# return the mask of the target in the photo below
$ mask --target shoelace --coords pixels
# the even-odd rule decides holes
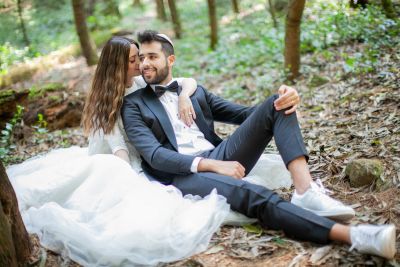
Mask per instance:
[[[352,244],[349,250],[350,251],[351,251],[355,248],[361,244],[368,244],[372,237],[371,233],[366,231],[360,231],[359,229],[355,228],[352,230],[357,232],[355,233],[354,234],[355,238],[354,238],[355,240],[352,239]]]
[[[320,179],[316,179],[314,184],[318,186],[314,187],[315,190],[319,192],[326,195],[333,193],[331,190],[326,189],[323,185],[321,180]]]

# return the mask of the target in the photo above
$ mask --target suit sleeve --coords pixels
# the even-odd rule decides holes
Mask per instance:
[[[231,102],[226,100],[207,91],[206,89],[202,88],[204,90],[207,102],[212,112],[214,120],[226,123],[230,123],[239,125],[245,121],[252,113],[255,110],[256,106],[248,107]]]
[[[139,107],[136,103],[132,103],[129,99],[125,98],[122,110],[122,116],[125,130],[129,140],[134,146],[146,162],[154,169],[173,174],[182,175],[186,175],[191,173],[190,168],[195,156],[181,154],[173,150],[165,148],[157,139],[152,132],[143,119]]]

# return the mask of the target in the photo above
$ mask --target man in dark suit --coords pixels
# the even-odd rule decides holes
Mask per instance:
[[[220,195],[225,196],[232,209],[252,218],[257,218],[262,226],[272,229],[282,229],[289,237],[321,243],[326,243],[330,240],[338,240],[350,243],[361,252],[371,253],[391,258],[395,250],[391,240],[395,231],[394,226],[377,226],[365,225],[354,227],[342,225],[322,216],[346,220],[354,216],[353,209],[327,196],[312,180],[307,165],[307,155],[295,113],[285,114],[285,110],[277,110],[278,96],[272,96],[256,107],[245,107],[225,100],[212,94],[200,86],[191,97],[196,116],[195,123],[189,127],[183,124],[178,117],[178,96],[180,89],[172,76],[172,69],[175,59],[173,43],[167,36],[151,31],[146,31],[137,36],[141,45],[139,54],[142,76],[149,85],[125,97],[122,112],[125,130],[129,139],[141,155],[143,168],[147,174],[157,178],[161,183],[174,185],[185,194],[208,195],[215,187]],[[267,189],[241,180],[253,167],[273,136],[282,158],[293,178],[295,190],[291,203],[283,200],[278,195]],[[241,125],[226,141],[221,139],[214,133],[214,120]]]

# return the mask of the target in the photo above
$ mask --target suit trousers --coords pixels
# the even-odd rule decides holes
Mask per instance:
[[[264,187],[256,185],[231,177],[208,172],[203,172],[174,177],[172,184],[181,190],[183,194],[190,194],[206,196],[215,188],[219,194],[226,198],[232,209],[252,218],[257,218],[263,227],[276,230],[283,230],[286,235],[301,240],[305,240],[323,244],[329,242],[329,232],[335,223],[331,220],[317,215],[294,205],[284,200],[272,191]],[[274,137],[278,149],[286,166],[293,160],[301,156],[308,157],[295,112],[286,116],[283,111],[276,111],[273,104],[277,96],[272,96],[259,105],[255,110],[238,128],[233,134],[214,149],[200,155],[206,158],[228,161],[238,161],[244,166],[248,175],[270,141]]]

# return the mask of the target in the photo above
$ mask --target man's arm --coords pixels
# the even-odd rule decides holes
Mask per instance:
[[[172,150],[163,147],[161,143],[156,138],[151,130],[146,124],[142,118],[139,107],[128,98],[125,99],[122,109],[122,116],[125,130],[129,140],[148,164],[155,169],[169,173],[183,175],[191,173],[190,169],[195,156],[184,155]],[[138,97],[137,95],[133,97]]]
[[[206,100],[212,112],[214,120],[222,122],[236,124],[240,124],[255,110],[256,106],[251,107],[247,107],[236,103],[231,102],[213,94],[209,92],[204,88],[199,86],[197,90],[201,89],[205,95]]]

